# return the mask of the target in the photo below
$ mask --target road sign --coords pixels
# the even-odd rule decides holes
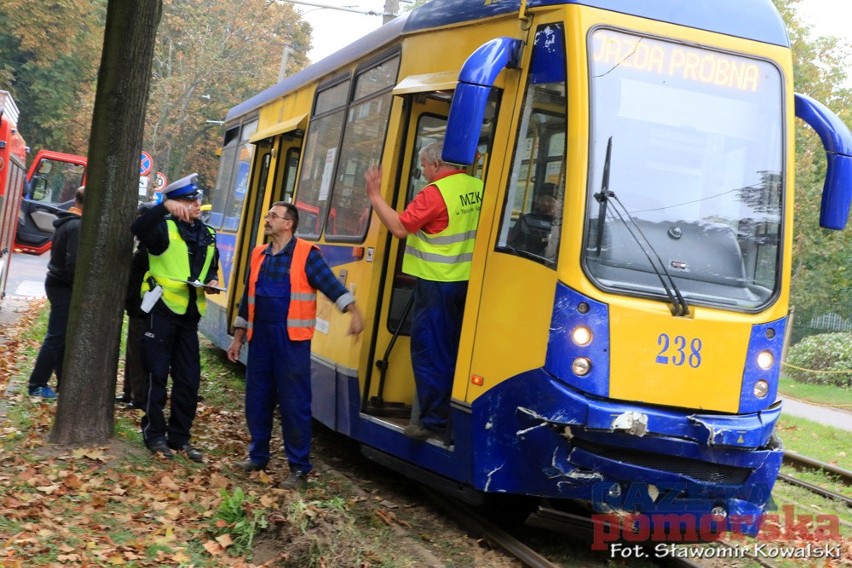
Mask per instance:
[[[161,191],[168,183],[166,176],[161,172],[156,172],[154,183],[154,187],[156,191]]]
[[[153,166],[153,160],[150,154],[142,150],[140,160],[140,176],[146,176],[150,174],[152,170]]]

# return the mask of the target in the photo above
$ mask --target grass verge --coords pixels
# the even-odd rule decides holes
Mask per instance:
[[[783,395],[795,399],[815,404],[827,406],[852,412],[852,389],[833,386],[804,383],[792,379],[789,375],[782,373],[779,384],[779,392]]]

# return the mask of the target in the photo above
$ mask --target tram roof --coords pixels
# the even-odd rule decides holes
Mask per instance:
[[[786,47],[790,45],[784,22],[771,0],[643,0],[639,3],[635,0],[527,0],[527,6],[531,8],[554,5],[577,4],[651,19],[671,22],[680,25]],[[329,56],[272,86],[230,109],[225,118],[227,122],[252,111],[270,101],[283,96],[305,84],[331,74],[337,70],[390,42],[402,34],[492,17],[519,11],[521,0],[497,0],[488,4],[466,0],[433,0],[395,19]]]

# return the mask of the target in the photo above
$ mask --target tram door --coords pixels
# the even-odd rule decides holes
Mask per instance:
[[[371,371],[369,395],[366,411],[370,414],[406,420],[410,417],[415,398],[415,389],[410,354],[410,313],[416,279],[402,272],[402,262],[405,240],[393,237],[385,253],[385,282],[378,325],[374,363]],[[390,178],[397,186],[395,208],[401,212],[428,183],[420,171],[419,150],[444,136],[452,92],[441,91],[406,95],[405,105],[408,110],[407,128],[401,130],[403,138],[396,174]]]
[[[246,242],[251,246],[239,246],[240,256],[233,259],[233,269],[235,274],[228,300],[227,320],[230,326],[236,315],[245,285],[250,253],[254,246],[263,242],[262,232],[264,216],[274,201],[292,201],[297,169],[301,148],[302,130],[286,132],[280,137],[251,140],[256,147],[253,167],[254,177],[251,181],[252,189],[243,213],[242,232],[238,237],[241,243]],[[228,331],[233,334],[233,328]]]
[[[393,238],[386,252],[387,269],[375,353],[375,363],[372,368],[367,412],[392,418],[408,419],[411,415],[411,406],[416,405],[414,380],[410,356],[410,313],[416,279],[402,272],[402,260],[405,244],[405,239]],[[420,170],[419,151],[432,142],[444,140],[452,92],[443,90],[406,95],[406,106],[409,110],[407,128],[403,131],[404,141],[394,182],[397,186],[395,209],[401,212],[429,182],[424,178]],[[480,137],[479,159],[468,172],[480,178],[484,175],[493,124],[487,119]],[[496,98],[490,105],[491,117],[496,104]]]

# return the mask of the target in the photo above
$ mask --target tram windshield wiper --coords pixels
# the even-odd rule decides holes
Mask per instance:
[[[689,316],[689,307],[665,264],[650,241],[645,235],[634,218],[613,191],[609,189],[609,178],[613,141],[611,136],[608,140],[600,193],[592,194],[599,204],[596,243],[597,256],[601,255],[605,219],[609,209],[609,204],[612,203],[611,211],[616,215],[645,255],[652,269],[659,279],[662,286],[672,305],[671,311],[673,316]]]

